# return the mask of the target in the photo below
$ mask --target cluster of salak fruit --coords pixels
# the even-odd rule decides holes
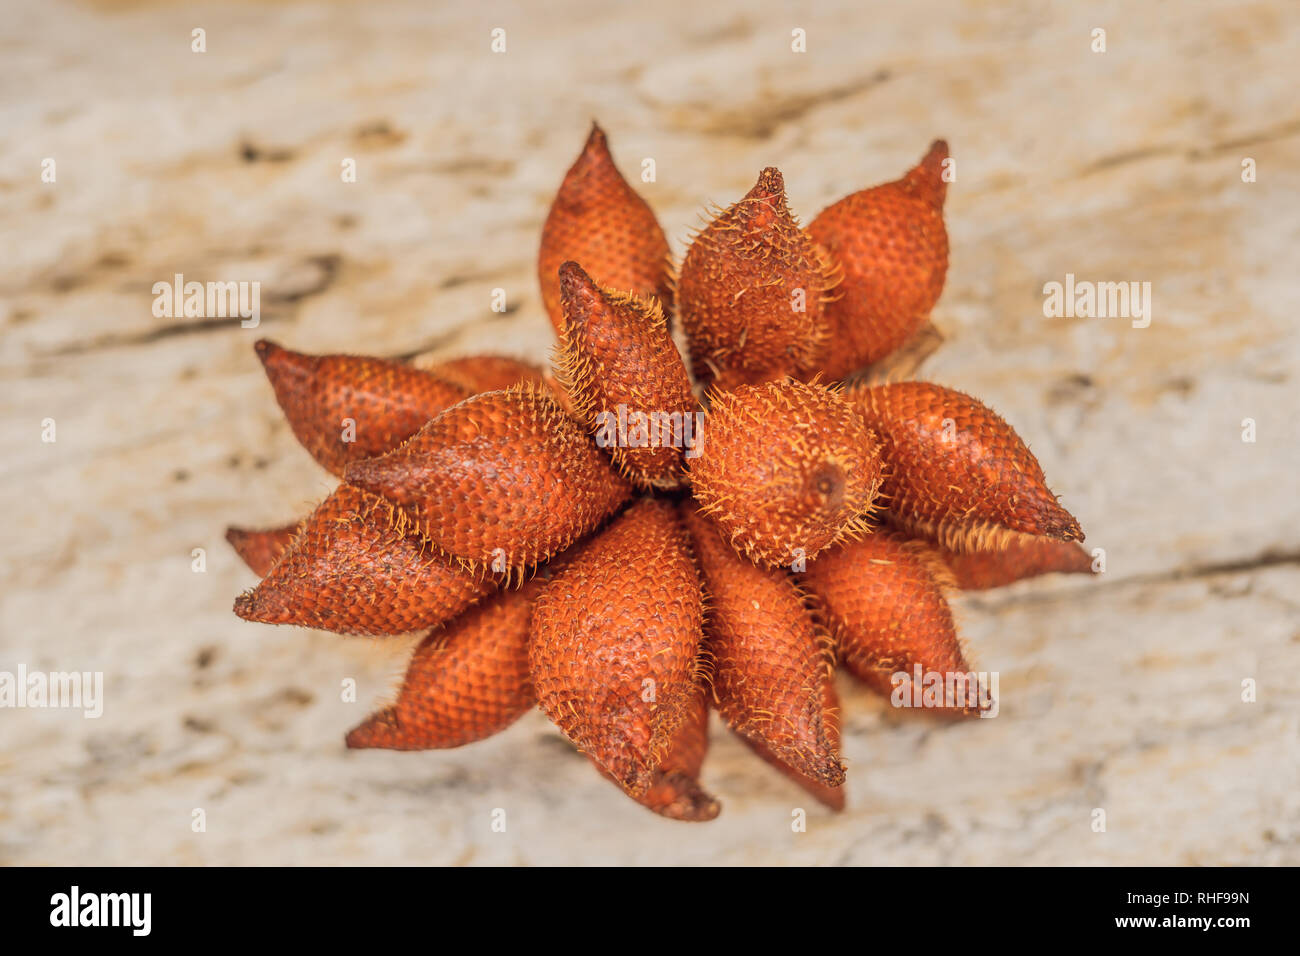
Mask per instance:
[[[1007,423],[973,397],[937,385],[901,381],[938,337],[927,321],[948,269],[943,142],[900,180],[853,193],[822,211],[805,230],[788,210],[781,173],[768,167],[745,197],[717,213],[693,239],[678,271],[655,215],[618,172],[598,126],[561,185],[542,232],[538,271],[545,304],[559,337],[551,371],[501,356],[471,356],[427,367],[347,355],[307,356],[262,341],[256,347],[295,436],[342,483],[305,521],[270,531],[229,530],[228,539],[263,581],[236,601],[235,611],[250,620],[374,636],[425,631],[394,702],[347,734],[348,747],[411,750],[459,746],[499,732],[537,704],[570,740],[633,799],[668,818],[711,820],[720,804],[699,785],[710,708],[755,751],[831,807],[843,806],[836,664],[886,695],[912,675],[969,673],[945,596],[949,588],[987,588],[1048,571],[1088,571],[1080,527],[1049,492],[1037,461]],[[989,703],[984,696],[933,701],[950,715],[974,715]],[[693,376],[670,335],[674,316],[688,345]]]

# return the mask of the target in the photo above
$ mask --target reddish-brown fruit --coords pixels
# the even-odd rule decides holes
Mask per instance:
[[[535,365],[511,357],[487,354],[470,356],[439,362],[424,368],[427,372],[463,388],[469,394],[505,389],[517,384],[528,382],[538,383],[542,381],[542,370]]]
[[[535,577],[517,590],[502,590],[444,627],[429,634],[415,651],[395,703],[376,713],[346,735],[347,747],[410,750],[450,748],[481,740],[506,728],[537,703],[529,674],[528,642],[531,607],[546,581]]]
[[[944,341],[944,336],[932,322],[926,321],[912,337],[899,348],[883,358],[860,369],[853,377],[853,383],[863,385],[889,383],[913,378],[929,357],[937,351]]]
[[[688,710],[686,718],[673,736],[666,753],[654,775],[654,781],[644,793],[633,799],[663,817],[691,822],[704,822],[716,818],[721,810],[719,801],[699,785],[698,778],[708,746],[708,710],[705,688],[701,686]],[[602,770],[604,776],[613,779],[609,773]]]
[[[821,639],[800,593],[784,571],[760,568],[735,553],[719,534],[715,525],[688,505],[683,509],[707,597],[705,650],[712,663],[712,701],[726,723],[738,734],[762,746],[769,755],[800,773],[834,787],[844,782],[844,770],[823,719],[826,686],[832,681],[833,665],[827,641]]]
[[[867,387],[853,386],[843,394],[861,410],[867,425],[879,436],[888,465],[881,492],[891,523],[957,552],[998,549],[1021,534],[1065,540],[1084,539],[1078,522],[1060,506],[1046,485],[1041,466],[1012,428],[992,410],[966,394],[921,381]]]
[[[576,419],[580,418],[579,414],[566,388],[559,380],[554,371],[553,367],[549,367],[543,370],[543,380],[556,402],[561,406],[565,413]]]
[[[756,754],[831,810],[841,811],[845,808],[846,786],[832,786],[809,777],[789,766],[762,744],[742,737]],[[832,751],[839,754],[841,736],[839,699],[833,681],[827,681],[824,686],[822,721]]]
[[[789,212],[779,172],[766,168],[751,193],[708,223],[690,249],[678,284],[655,216],[616,171],[601,131],[595,128],[548,214],[538,265],[547,312],[562,337],[555,367],[483,355],[415,367],[347,356],[303,357],[263,342],[258,348],[296,432],[321,460],[350,479],[298,531],[230,529],[229,540],[265,580],[235,606],[243,617],[369,634],[417,629],[425,634],[396,699],[348,735],[350,747],[448,747],[487,736],[511,723],[534,699],[605,775],[653,812],[676,819],[711,820],[719,805],[698,783],[712,702],[748,746],[828,807],[844,807],[838,698],[828,672],[838,648],[846,667],[903,706],[936,708],[947,715],[995,715],[988,690],[972,683],[944,589],[986,587],[1053,569],[1085,571],[1080,527],[1047,490],[1038,463],[1004,421],[966,395],[927,385],[888,385],[911,376],[943,338],[926,317],[943,285],[948,251],[943,217],[947,148],[941,141],[902,179],[835,202],[805,231]],[[681,441],[637,448],[639,412],[682,417]],[[695,357],[676,353],[667,327],[676,285]],[[547,582],[494,596],[495,570],[510,583],[531,564]],[[693,360],[713,406],[703,429],[688,370]],[[590,436],[612,433],[608,454]],[[818,384],[844,377],[848,390]]]
[[[323,467],[340,476],[348,463],[382,454],[397,446],[444,409],[464,399],[470,392],[458,385],[411,366],[380,359],[347,355],[312,356],[287,350],[268,340],[260,340],[255,345],[285,416],[299,441]]]
[[[543,386],[525,385],[471,397],[435,418],[407,442],[387,455],[349,465],[347,480],[398,505],[422,533],[448,553],[475,567],[506,574],[545,559],[592,529],[630,497],[632,487],[615,470],[578,423],[565,414]]]
[[[1009,542],[1004,549],[981,551],[963,554],[945,550],[942,555],[959,588],[966,590],[983,590],[1003,586],[1019,580],[1050,573],[1090,573],[1092,569],[1092,557],[1078,542],[1053,540],[1042,538],[1024,538]]]
[[[258,577],[265,577],[281,554],[289,547],[302,522],[298,522],[280,528],[263,530],[250,530],[233,527],[227,529],[226,538],[238,555]]]
[[[933,141],[925,156],[898,182],[901,189],[929,205],[936,210],[942,211],[946,198],[947,182],[944,178],[944,164],[949,158],[949,147],[944,139]]]
[[[690,476],[697,500],[718,524],[734,548],[760,564],[794,566],[844,538],[868,529],[867,518],[881,481],[880,447],[858,411],[828,388],[786,380],[716,394],[704,430],[701,454],[689,462]]]
[[[937,673],[947,687],[950,676],[971,674],[959,644],[952,615],[942,589],[952,583],[939,554],[923,542],[907,540],[892,532],[873,533],[834,550],[810,563],[804,581],[816,598],[819,616],[836,641],[838,658],[853,674],[880,693],[890,697],[901,682],[900,673],[911,682],[919,665],[924,680]],[[960,700],[939,699],[934,705],[950,714],[975,715],[980,709],[978,696],[963,695]],[[906,683],[907,701],[911,701],[911,683]],[[968,690],[977,691],[972,678]]]
[[[643,796],[656,782],[656,774],[680,726],[688,717],[698,689],[696,663],[702,636],[703,609],[698,578],[684,530],[671,503],[643,498],[592,540],[552,582],[534,606],[530,652],[532,677],[543,710],[559,728],[633,797]]]
[[[829,324],[824,312],[828,294],[839,278],[827,253],[804,231],[788,209],[781,172],[768,166],[745,198],[719,213],[696,237],[685,255],[677,287],[678,306],[698,381],[725,389],[787,377],[808,377],[821,368],[829,340]]]
[[[826,248],[844,275],[834,300],[826,308],[833,343],[825,369],[827,375],[837,379],[858,368],[882,358],[906,342],[924,322],[942,292],[948,264],[948,240],[941,209],[947,188],[941,174],[948,151],[946,142],[936,141],[921,162],[900,180],[853,193],[823,210],[808,227],[812,237]]]
[[[571,399],[577,416],[593,434],[598,445],[608,450],[623,474],[641,487],[674,488],[681,483],[684,447],[694,441],[698,407],[684,363],[670,335],[658,301],[601,289],[577,263],[565,262],[559,269],[561,298],[565,319],[554,361],[558,379]]]
[[[453,564],[427,541],[413,535],[400,513],[389,504],[345,483],[323,501],[304,524],[291,545],[258,586],[235,600],[235,612],[245,619],[274,624],[292,624],[350,634],[393,635],[432,627],[456,616],[493,589],[492,581],[478,579]]]
[[[666,238],[650,207],[625,181],[614,164],[603,130],[595,124],[580,156],[566,174],[548,214],[542,233],[538,264],[538,272],[545,307],[558,334],[564,327],[557,270],[564,261],[578,261],[602,287],[658,298],[667,312],[672,308],[669,249]]]

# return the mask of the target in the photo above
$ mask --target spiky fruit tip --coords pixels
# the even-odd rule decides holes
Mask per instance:
[[[717,215],[691,242],[678,277],[677,294],[683,327],[688,337],[697,380],[724,389],[791,376],[808,378],[821,368],[830,339],[825,306],[840,274],[826,251],[801,227],[788,208],[782,174],[775,167],[767,167],[744,198]]]
[[[571,401],[575,414],[610,453],[622,473],[639,486],[666,489],[676,488],[682,480],[684,438],[693,435],[698,407],[686,368],[671,338],[661,308],[655,300],[601,289],[577,263],[565,262],[559,270],[564,323],[554,361],[557,377]]]

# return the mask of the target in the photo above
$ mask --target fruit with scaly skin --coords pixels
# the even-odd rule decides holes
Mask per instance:
[[[700,686],[688,709],[686,718],[674,734],[647,790],[634,799],[643,806],[662,816],[678,820],[700,822],[714,819],[721,810],[720,802],[700,785],[698,779],[708,747],[708,705],[705,688]],[[609,779],[615,779],[603,769],[601,773]]]
[[[883,444],[883,455],[890,465],[881,488],[890,522],[917,536],[928,538],[951,550],[961,552],[1002,548],[1024,535],[1068,541],[1084,538],[1077,520],[1062,508],[1046,485],[1041,466],[1012,428],[991,409],[966,394],[921,381],[848,388],[844,397],[854,403]]]
[[[760,568],[734,552],[714,524],[689,505],[682,512],[692,540],[707,599],[705,650],[711,661],[713,703],[725,722],[738,734],[762,746],[767,753],[791,769],[828,786],[840,786],[845,775],[831,734],[823,721],[824,698],[834,670],[828,642],[818,634],[797,587],[783,571]]]
[[[924,675],[968,674],[971,670],[963,655],[943,589],[953,583],[939,554],[925,544],[884,531],[853,542],[810,563],[806,579],[807,587],[816,597],[822,622],[834,637],[839,658],[853,674],[884,695],[894,694],[901,673],[911,680],[918,665]],[[937,707],[947,712],[973,716],[981,707],[977,697],[964,697],[965,703],[942,701]]]
[[[718,214],[696,237],[685,255],[677,286],[678,306],[699,381],[723,389],[793,376],[810,377],[822,366],[831,333],[824,306],[839,277],[827,253],[803,230],[788,209],[783,177],[774,166],[762,170],[756,184],[743,199]]]
[[[833,786],[820,780],[809,777],[785,763],[762,744],[752,739],[742,738],[756,754],[828,808],[837,812],[842,811],[846,806],[845,788],[842,784]],[[839,697],[833,681],[827,681],[823,688],[824,695],[821,720],[831,751],[839,754],[841,737]]]
[[[344,475],[349,482],[395,503],[422,534],[448,553],[475,569],[485,565],[500,574],[542,562],[591,530],[629,498],[632,489],[575,421],[568,417],[543,387],[527,385],[470,397],[432,420],[407,442],[387,454],[350,465]]]
[[[659,299],[666,313],[672,310],[669,247],[653,211],[621,176],[610,154],[605,134],[595,123],[581,154],[566,174],[544,223],[538,260],[538,272],[545,308],[558,335],[564,329],[557,269],[565,261],[577,261],[602,287]]]
[[[560,268],[560,290],[565,319],[554,361],[558,376],[580,419],[609,452],[622,473],[639,486],[670,489],[681,484],[684,437],[699,410],[684,363],[671,338],[660,307],[655,300],[609,292],[598,287],[578,264],[566,261]],[[621,423],[630,419],[631,423],[625,430]]]
[[[560,322],[560,265],[567,260],[569,320],[558,368],[574,391],[518,360],[478,355],[419,369],[355,357],[339,364],[259,347],[296,432],[317,457],[366,489],[344,484],[306,521],[264,531],[229,530],[230,541],[264,581],[236,603],[244,617],[375,635],[429,627],[396,700],[349,734],[350,746],[417,749],[453,746],[502,730],[536,701],[567,737],[641,806],[677,820],[712,820],[720,804],[701,784],[711,704],[752,750],[833,810],[845,806],[838,695],[829,673],[832,637],[837,664],[894,702],[971,716],[991,704],[971,675],[944,593],[953,585],[979,589],[1054,570],[1085,571],[1082,530],[1048,490],[1038,463],[1008,424],[970,396],[925,383],[868,384],[911,376],[943,337],[926,319],[947,265],[942,143],[902,181],[850,196],[817,218],[809,240],[787,210],[774,169],[689,252],[682,310],[704,303],[708,333],[732,332],[712,354],[693,317],[695,356],[676,354],[646,294],[667,296],[666,244],[651,212],[618,176],[598,128],[564,183],[547,223],[538,265],[553,321]],[[662,455],[592,441],[592,411],[625,401],[695,411],[685,371],[719,369],[695,445]],[[780,323],[777,308],[799,280],[812,289],[842,268],[847,281],[822,304],[826,342],[814,311]],[[366,410],[365,448],[339,447],[330,429],[345,407]],[[852,373],[855,383],[840,393],[815,382]],[[726,381],[734,371],[776,379],[749,386]],[[460,390],[439,413],[434,388]],[[818,230],[836,261],[820,265]],[[903,700],[894,700],[894,675],[902,670]]]
[[[530,649],[532,677],[542,708],[568,738],[607,772],[633,797],[644,795],[656,781],[656,772],[679,727],[688,718],[698,683],[696,662],[702,637],[703,608],[698,577],[685,532],[671,503],[649,498],[640,500],[591,541],[551,583],[534,608]]]
[[[385,452],[418,431],[428,420],[471,394],[465,388],[413,367],[380,359],[347,355],[311,356],[287,350],[268,340],[260,340],[255,346],[295,436],[322,466],[340,477],[348,464]]]
[[[434,631],[423,640],[412,657],[397,700],[349,732],[345,741],[350,748],[377,748],[403,750],[451,748],[485,738],[503,730],[537,704],[529,675],[528,640],[532,604],[546,583],[544,578],[534,578],[517,590],[508,588],[488,598],[443,628]]]
[[[493,581],[476,578],[452,563],[428,541],[419,537],[393,505],[345,483],[324,500],[305,522],[293,542],[257,587],[236,599],[235,612],[243,618],[264,623],[301,625],[350,634],[395,635],[431,627],[453,618],[493,590]]]
[[[835,380],[898,349],[921,327],[942,292],[948,265],[948,239],[943,217],[946,183],[943,178],[944,161],[949,157],[947,143],[937,140],[920,163],[900,180],[850,194],[822,211],[809,225],[809,234],[826,249],[843,274],[834,299],[826,308],[832,342],[824,372]]]
[[[695,496],[735,549],[756,562],[770,566],[795,565],[843,539],[869,530],[868,517],[883,475],[878,443],[855,408],[824,386],[788,381],[741,387],[732,392],[716,393],[705,427],[700,455],[689,463],[690,478]]]

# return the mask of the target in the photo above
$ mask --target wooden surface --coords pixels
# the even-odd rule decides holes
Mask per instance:
[[[6,5],[0,61],[1,514],[0,669],[103,671],[106,703],[98,721],[67,710],[0,710],[0,863],[1300,863],[1300,556],[1297,244],[1300,240],[1300,115],[1294,72],[1300,10],[1294,3],[1020,4],[755,4],[521,5],[51,3]],[[946,209],[953,263],[934,318],[949,340],[925,374],[984,398],[1021,431],[1108,565],[1101,579],[1046,579],[959,601],[960,625],[980,668],[1001,673],[1001,715],[953,727],[897,712],[844,681],[849,810],[825,813],[716,726],[704,781],[725,804],[719,821],[702,827],[661,821],[619,795],[534,712],[502,736],[455,752],[346,752],[341,736],[389,693],[413,641],[367,641],[242,623],[229,605],[253,580],[221,538],[227,524],[276,524],[302,514],[332,486],[282,424],[251,344],[264,334],[296,349],[449,356],[491,349],[543,360],[551,343],[532,268],[546,205],[595,116],[628,175],[653,156],[659,178],[643,187],[678,252],[705,204],[739,198],[763,165],[779,164],[804,221],[845,192],[897,176],[943,135],[958,162]],[[152,316],[152,284],[180,272],[190,279],[262,281],[262,327]],[[1152,282],[1153,320],[1043,318],[1042,285],[1065,277]],[[507,29],[507,53],[490,53],[491,28]],[[490,312],[492,289],[505,288],[511,311]],[[793,808],[808,809],[807,833],[791,832]],[[192,28],[206,29],[207,53],[190,52]],[[346,678],[359,682],[358,703],[339,701]],[[40,182],[43,158],[56,158],[57,182]],[[1093,28],[1107,29],[1107,53],[1090,50]],[[790,51],[793,29],[807,30],[807,53]],[[340,180],[345,157],[357,159],[358,182]],[[1258,182],[1241,181],[1243,158],[1257,161]],[[507,832],[491,832],[493,809],[506,810]],[[43,419],[57,422],[57,442],[41,442]],[[193,548],[206,549],[206,571],[192,571]],[[1257,681],[1257,701],[1242,702],[1244,679]]]

